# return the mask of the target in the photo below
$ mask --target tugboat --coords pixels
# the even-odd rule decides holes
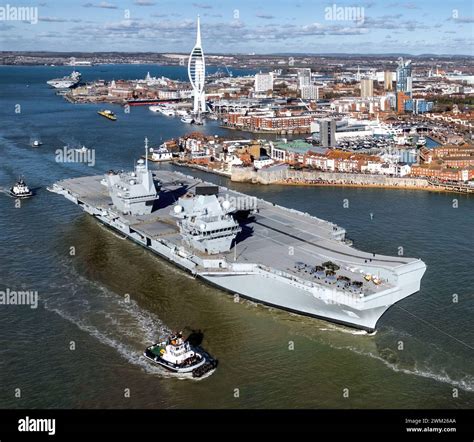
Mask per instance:
[[[117,119],[116,115],[111,111],[106,109],[107,110],[102,110],[98,111],[98,114],[105,117],[106,118],[113,121],[116,121]]]
[[[9,194],[10,192],[10,195],[16,198],[27,198],[32,197],[33,193],[28,187],[25,182],[21,177],[10,189]]]
[[[212,370],[217,366],[217,360],[214,359],[207,353],[199,347],[191,345],[189,338],[185,341],[181,332],[179,333],[170,335],[165,341],[154,344],[146,348],[144,355],[146,358],[154,363],[158,364],[175,373],[191,373],[193,377],[197,378],[202,376]]]

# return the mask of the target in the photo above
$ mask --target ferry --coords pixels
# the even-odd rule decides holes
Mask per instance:
[[[20,178],[10,189],[10,192],[9,190],[10,195],[16,198],[28,198],[32,196],[33,192],[29,189],[24,180],[24,179]]]
[[[98,114],[110,120],[115,121],[117,120],[117,118],[115,114],[112,111],[108,110],[102,110],[98,111]]]
[[[162,366],[168,370],[178,374],[191,373],[193,377],[200,377],[217,367],[217,361],[199,347],[190,344],[189,339],[185,340],[181,332],[179,333],[170,335],[167,339],[159,343],[154,344],[146,348],[144,354],[145,358],[152,362]]]

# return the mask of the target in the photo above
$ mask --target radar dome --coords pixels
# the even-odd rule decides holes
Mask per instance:
[[[177,204],[174,208],[174,212],[177,214],[182,212],[183,209],[182,206],[178,205]]]
[[[229,209],[231,205],[229,201],[228,200],[224,200],[226,201],[223,201],[222,206],[225,210],[228,210]]]

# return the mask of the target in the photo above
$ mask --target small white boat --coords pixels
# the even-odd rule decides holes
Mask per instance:
[[[145,357],[152,362],[162,366],[171,371],[177,373],[191,373],[193,377],[200,377],[212,370],[217,366],[217,361],[199,347],[190,344],[189,339],[184,341],[182,333],[177,333],[168,337],[165,341],[147,347],[144,353]]]
[[[420,146],[425,146],[427,142],[426,138],[424,136],[420,136],[417,141],[416,144],[416,145],[422,147]]]
[[[154,111],[152,112],[160,113],[166,116],[175,116],[176,114],[174,110],[168,107],[161,105],[158,105],[154,106],[149,106],[149,110]]]
[[[31,144],[32,147],[38,147],[44,144],[39,140],[36,139],[32,141]]]
[[[25,182],[21,177],[10,189],[9,194],[10,192],[10,195],[16,198],[27,198],[32,197],[33,193],[28,187]]]
[[[192,124],[194,122],[194,118],[188,115],[181,117],[181,122],[188,124]]]

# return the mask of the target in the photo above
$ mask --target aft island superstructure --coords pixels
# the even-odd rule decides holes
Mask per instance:
[[[104,224],[205,281],[234,294],[275,307],[371,331],[375,329],[378,320],[387,309],[398,301],[418,291],[426,266],[420,259],[386,256],[357,250],[345,238],[346,230],[334,224],[295,210],[289,209],[176,172],[164,170],[150,171],[145,160],[139,160],[133,172],[110,171],[104,176],[90,176],[65,180],[55,183],[49,190],[62,195]]]

